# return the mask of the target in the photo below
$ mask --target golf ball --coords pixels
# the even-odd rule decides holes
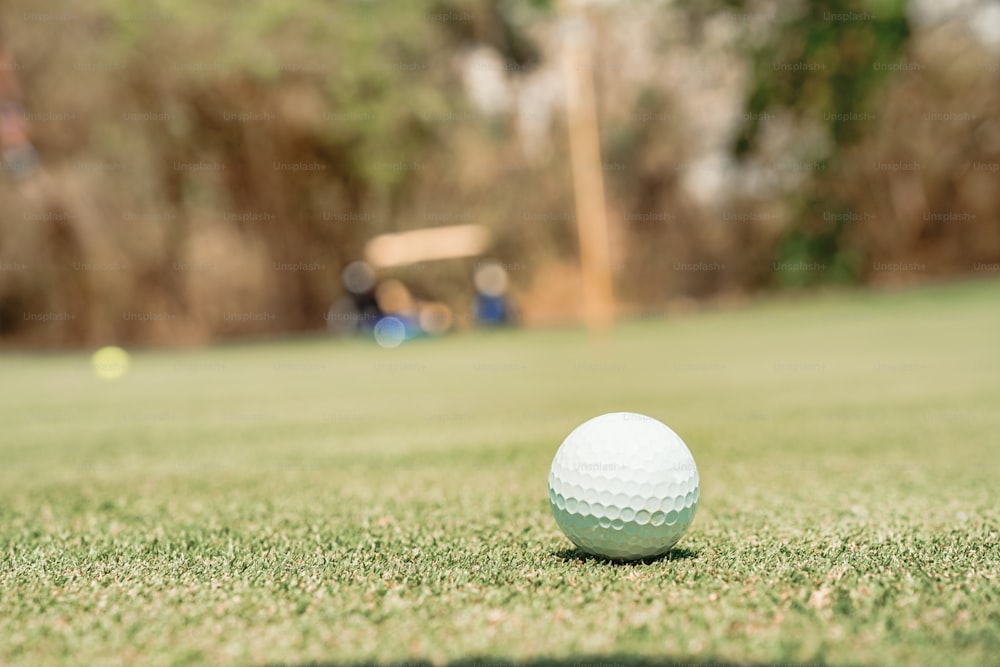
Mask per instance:
[[[575,545],[585,552],[610,559],[627,560],[654,557],[666,553],[679,540],[694,518],[699,496],[699,477],[694,459],[682,439],[663,423],[645,415],[620,412],[602,415],[580,425],[563,441],[554,458],[548,480],[550,505],[560,528]]]

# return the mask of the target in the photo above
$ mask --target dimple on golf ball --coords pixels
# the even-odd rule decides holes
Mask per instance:
[[[656,419],[641,414],[618,412],[595,417],[579,426],[563,441],[554,458],[548,480],[550,504],[558,525],[571,541],[584,552],[615,560],[632,560],[662,555],[673,547],[693,521],[699,497],[699,477],[694,459],[684,442],[674,431]]]

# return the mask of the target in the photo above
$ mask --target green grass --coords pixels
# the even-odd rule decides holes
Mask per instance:
[[[0,404],[0,664],[238,664],[482,662],[662,664],[666,662],[975,665],[1000,661],[1000,512],[996,499],[1000,469],[1000,282],[982,282],[891,294],[837,295],[765,302],[740,311],[624,323],[609,346],[593,346],[579,331],[511,331],[414,342],[391,351],[358,342],[298,341],[196,350],[135,352],[129,375],[116,383],[94,380],[85,355],[6,355]],[[648,413],[668,423],[683,436],[697,459],[703,486],[696,522],[669,558],[619,566],[581,556],[559,532],[547,506],[546,477],[555,448],[574,426],[594,415],[619,409]]]

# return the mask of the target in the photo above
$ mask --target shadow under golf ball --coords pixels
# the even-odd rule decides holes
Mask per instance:
[[[564,561],[587,562],[592,561],[614,565],[645,564],[661,561],[669,561],[690,560],[698,557],[698,551],[685,548],[673,548],[664,554],[644,558],[627,560],[623,559],[615,559],[594,555],[577,548],[564,548],[554,552],[554,556]]]

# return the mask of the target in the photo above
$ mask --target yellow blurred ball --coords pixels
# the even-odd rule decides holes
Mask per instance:
[[[91,360],[92,367],[95,374],[99,379],[106,380],[115,380],[120,378],[125,375],[129,367],[129,356],[127,352],[121,348],[116,346],[107,346],[98,350],[92,355]]]

